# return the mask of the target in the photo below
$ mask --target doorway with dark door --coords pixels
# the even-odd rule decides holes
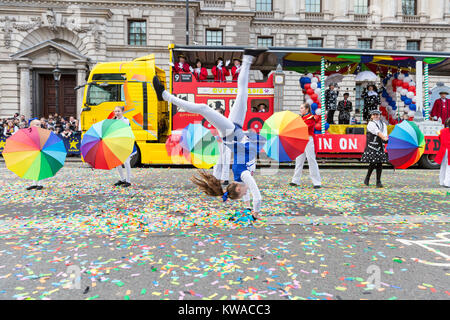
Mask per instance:
[[[58,105],[59,110],[58,114],[64,117],[76,116],[76,101],[77,97],[75,89],[76,85],[76,74],[62,74],[59,83],[59,107]],[[40,116],[48,119],[48,115],[56,113],[56,90],[55,81],[52,74],[40,74],[40,83],[42,102],[41,101]]]

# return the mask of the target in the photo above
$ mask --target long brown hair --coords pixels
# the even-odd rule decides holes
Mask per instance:
[[[227,186],[226,191],[223,190],[220,180],[219,180],[211,174],[203,170],[197,170],[200,177],[194,175],[191,177],[191,181],[198,186],[201,191],[210,196],[223,196],[228,191],[228,198],[233,199],[239,199],[239,193],[236,191],[237,183],[232,183]]]

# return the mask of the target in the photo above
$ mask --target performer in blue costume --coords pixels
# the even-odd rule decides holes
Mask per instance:
[[[229,148],[234,151],[234,156],[232,168],[234,177],[234,181],[227,186],[225,191],[222,188],[221,181],[205,171],[199,171],[200,177],[194,175],[191,180],[204,192],[208,195],[213,196],[221,196],[224,202],[228,199],[236,200],[245,197],[248,192],[252,195],[253,203],[252,218],[256,220],[259,214],[262,200],[260,192],[252,175],[257,155],[264,143],[259,135],[253,132],[245,134],[242,129],[246,115],[247,109],[249,71],[254,58],[268,49],[254,48],[244,50],[243,61],[238,79],[238,91],[235,103],[230,113],[228,118],[215,111],[205,104],[196,104],[178,98],[167,92],[156,75],[154,78],[153,83],[159,101],[165,100],[172,103],[191,113],[196,113],[201,115],[218,130],[224,144]]]

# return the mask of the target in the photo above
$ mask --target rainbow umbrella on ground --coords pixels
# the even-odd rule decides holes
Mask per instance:
[[[182,164],[189,163],[191,162],[191,158],[190,154],[181,144],[181,142],[182,138],[181,133],[175,133],[173,132],[167,139],[165,145],[167,153],[171,158],[172,162],[175,164]]]
[[[280,162],[287,162],[295,160],[299,155],[303,153],[309,140],[308,127],[300,116],[290,111],[281,111],[273,114],[270,118],[266,120],[260,133],[260,135],[267,140],[263,148],[268,156],[273,159]]]
[[[180,143],[183,149],[190,154],[191,162],[196,168],[208,169],[215,165],[218,160],[220,152],[218,142],[209,129],[205,128],[202,124],[198,123],[190,124],[182,130],[182,135]]]
[[[406,120],[396,125],[390,135],[386,149],[388,154],[390,163],[397,169],[405,169],[416,163],[423,154],[425,146],[425,140],[423,134],[414,122],[408,121]]]
[[[22,129],[7,139],[3,153],[7,168],[22,178],[38,181],[44,179],[54,176],[64,164],[67,152],[63,141],[52,131],[36,127]]]
[[[89,163],[93,168],[110,170],[124,163],[126,159],[130,156],[133,150],[135,138],[129,125],[120,120],[112,119],[106,119],[91,126],[91,127],[84,135],[82,140],[80,149],[85,162]]]

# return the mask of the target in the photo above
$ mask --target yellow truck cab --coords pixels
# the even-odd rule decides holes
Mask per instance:
[[[129,118],[136,141],[138,152],[131,162],[133,166],[139,163],[173,163],[165,150],[165,144],[167,137],[171,132],[171,116],[167,101],[159,102],[152,85],[152,80],[155,73],[164,83],[166,78],[164,70],[156,67],[154,53],[131,61],[99,63],[94,67],[89,76],[88,82],[85,87],[81,117],[81,126],[83,135],[94,123],[114,117],[114,107],[119,106],[124,106],[124,116]]]

